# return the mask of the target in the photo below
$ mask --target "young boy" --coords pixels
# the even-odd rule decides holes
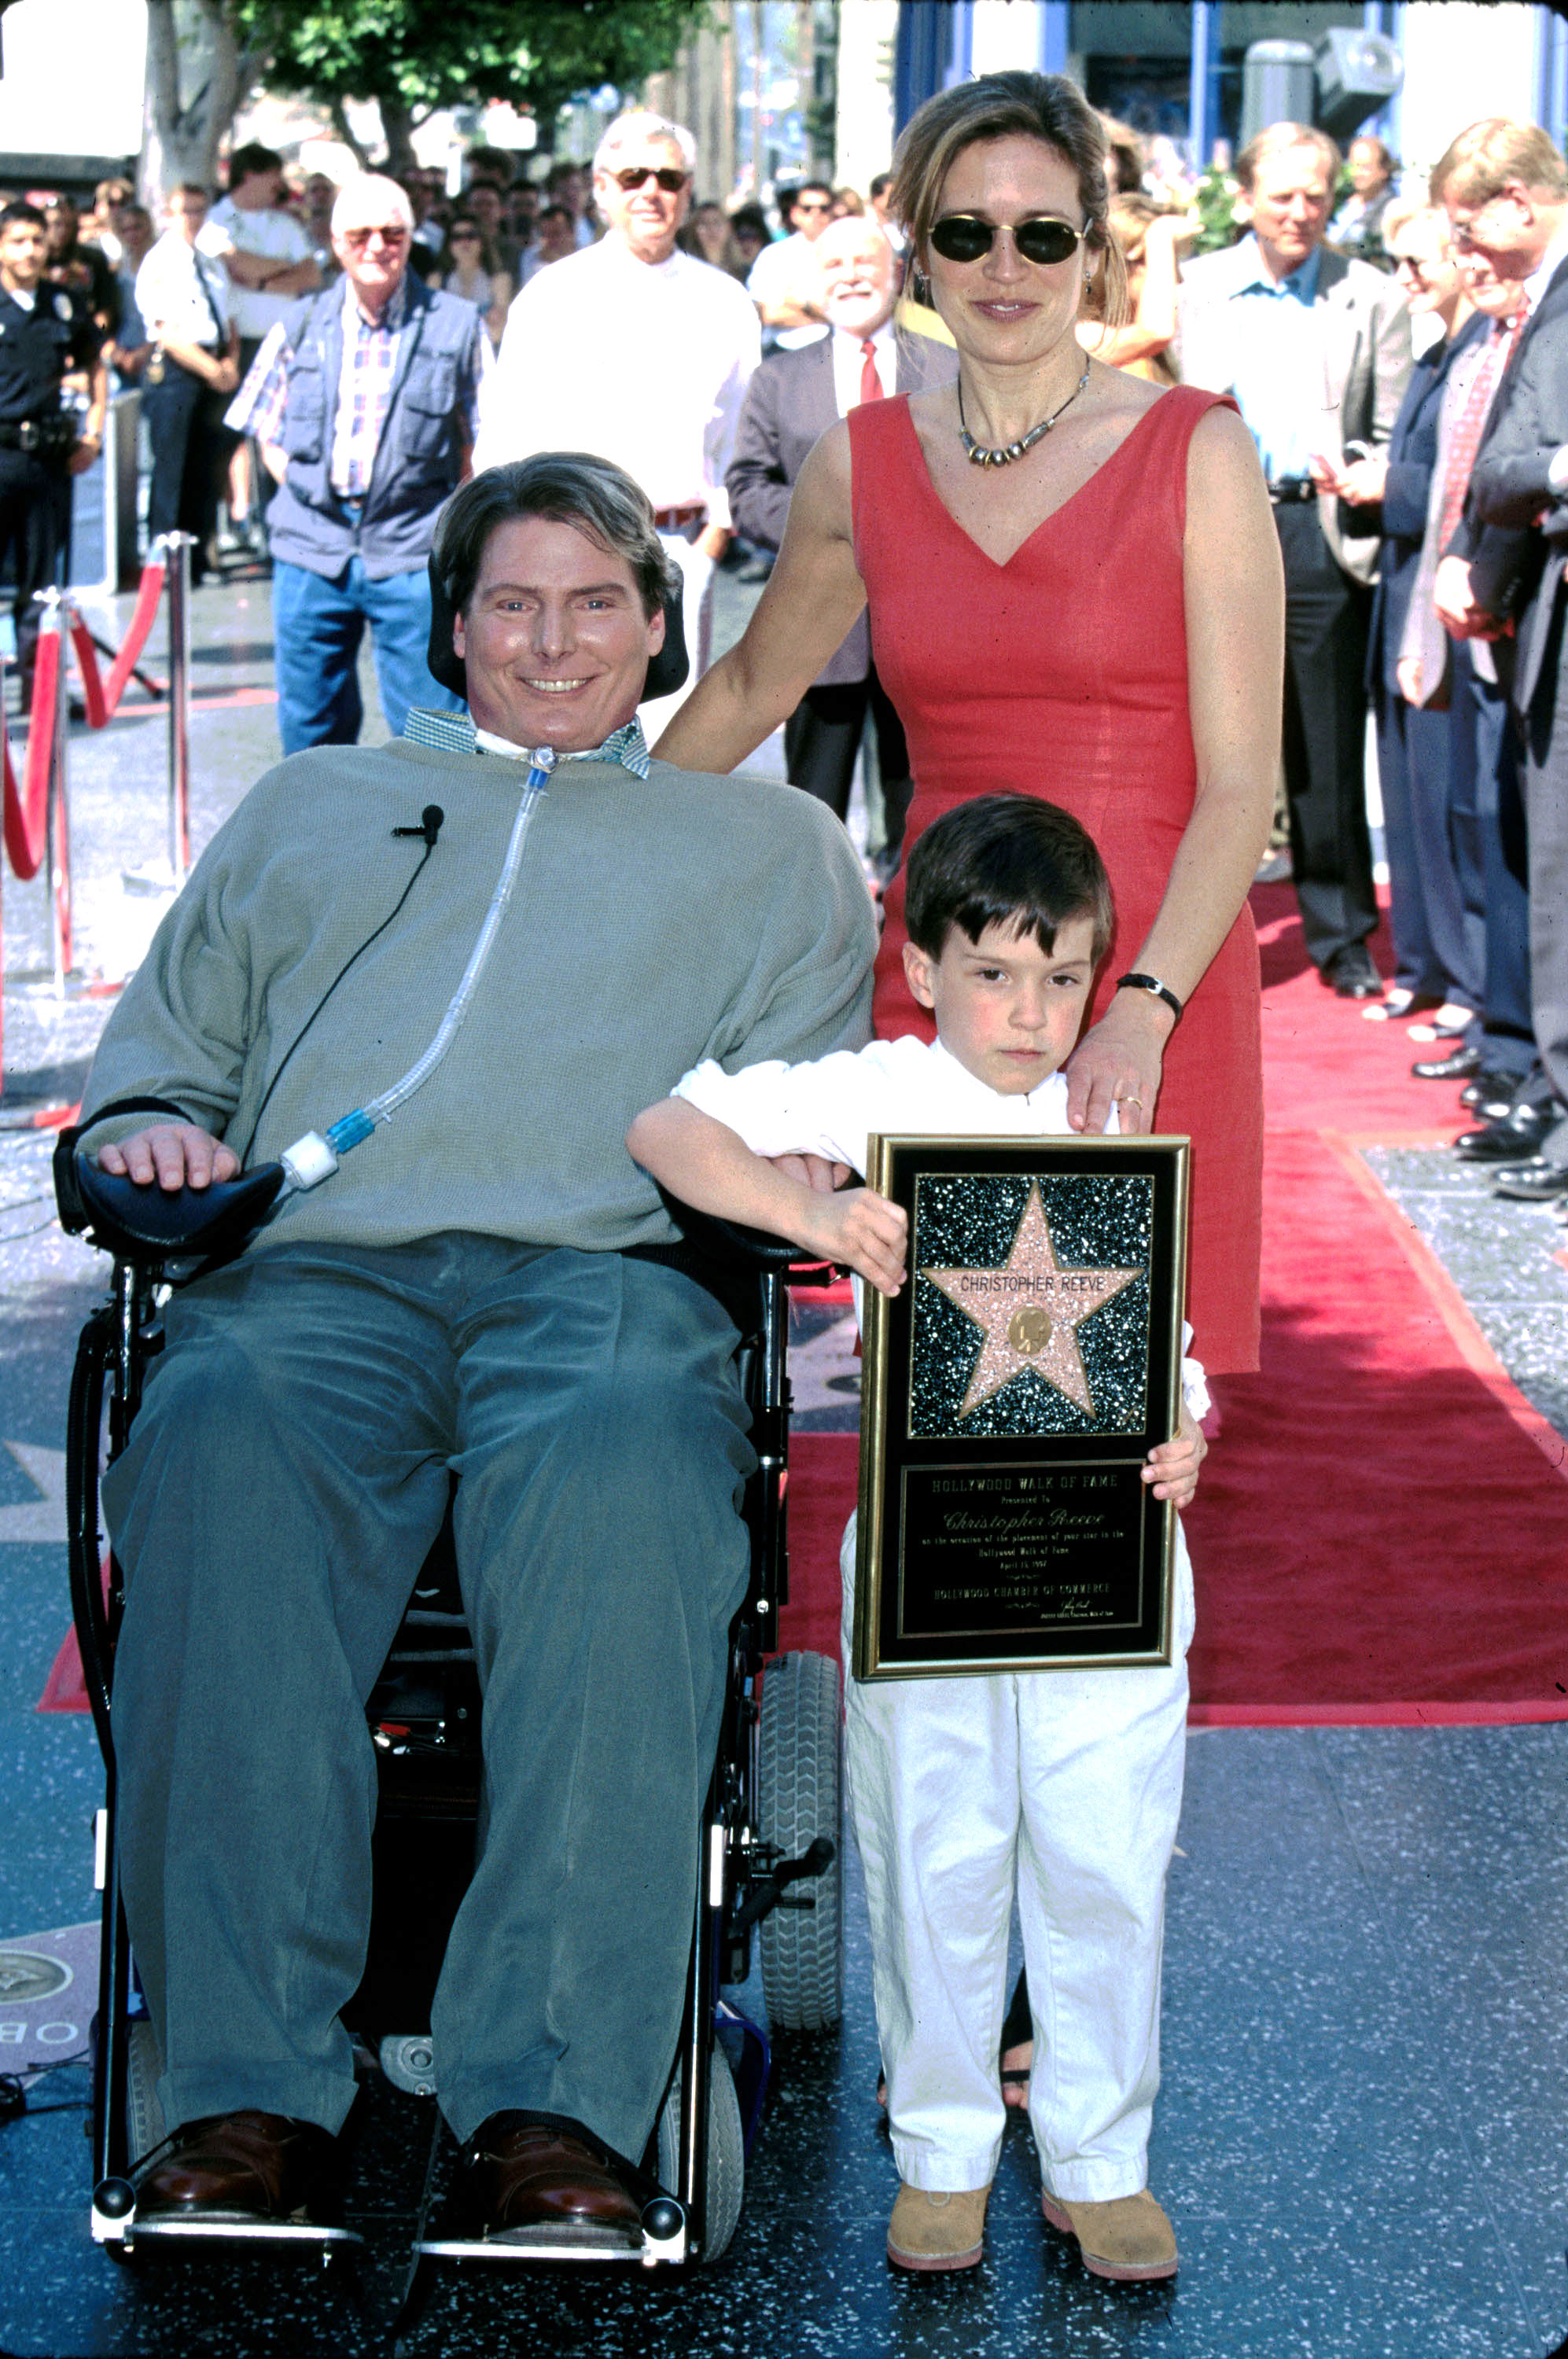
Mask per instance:
[[[888,2229],[888,2257],[903,2268],[947,2271],[976,2266],[1005,2118],[997,2069],[1015,1873],[1036,2039],[1029,2110],[1042,2164],[1044,2214],[1099,2276],[1138,2281],[1174,2275],[1178,2253],[1170,2222],[1147,2188],[1147,2146],[1156,2088],[1163,1894],[1181,1793],[1192,1599],[1191,1564],[1178,1539],[1176,1661],[1166,1667],[846,1684],[846,1774],[870,1913],[876,2005],[900,2188]],[[696,1207],[783,1234],[891,1294],[905,1281],[905,1213],[865,1187],[826,1196],[762,1158],[810,1152],[865,1172],[868,1133],[1062,1135],[1069,1131],[1062,1065],[1074,1045],[1113,924],[1109,884],[1093,841],[1070,815],[1035,798],[1000,793],[964,803],[922,834],[908,863],[906,967],[914,997],[936,1015],[936,1044],[908,1037],[794,1067],[769,1061],[730,1074],[708,1061],[632,1124],[627,1147],[655,1177]],[[1197,1364],[1183,1362],[1184,1402],[1177,1439],[1150,1451],[1143,1479],[1180,1506],[1192,1497],[1204,1444],[1193,1419],[1209,1406]],[[849,1659],[856,1531],[853,1516],[844,1542],[844,1658]]]

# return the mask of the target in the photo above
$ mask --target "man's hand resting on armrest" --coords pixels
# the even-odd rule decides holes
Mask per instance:
[[[906,1218],[902,1210],[866,1188],[825,1193],[811,1176],[811,1167],[825,1176],[848,1168],[829,1164],[815,1156],[768,1161],[755,1154],[735,1133],[683,1099],[671,1096],[644,1110],[627,1131],[627,1147],[637,1161],[677,1198],[701,1211],[784,1236],[813,1255],[847,1265],[885,1294],[894,1295],[905,1279]]]
[[[112,1175],[127,1176],[138,1185],[150,1185],[155,1180],[163,1190],[174,1193],[185,1183],[198,1190],[235,1177],[241,1168],[234,1151],[193,1124],[155,1125],[98,1149],[96,1159],[101,1169]]]

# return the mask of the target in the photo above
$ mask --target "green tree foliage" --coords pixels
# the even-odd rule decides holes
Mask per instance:
[[[346,100],[378,100],[394,147],[394,125],[415,125],[438,109],[504,100],[534,111],[546,133],[559,109],[572,98],[608,83],[626,92],[672,65],[681,45],[706,21],[704,0],[232,0],[235,29],[242,46],[262,60],[261,76],[269,86],[307,95],[340,111]]]
[[[1238,185],[1232,175],[1213,165],[1200,179],[1193,201],[1200,225],[1193,250],[1200,254],[1233,245],[1241,233],[1235,211]]]

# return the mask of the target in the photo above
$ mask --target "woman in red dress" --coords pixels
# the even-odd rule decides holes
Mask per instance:
[[[1246,897],[1268,835],[1280,724],[1283,596],[1276,536],[1254,447],[1232,404],[1190,388],[1160,389],[1085,358],[1074,334],[1087,278],[1119,263],[1107,231],[1103,131],[1079,91],[1064,79],[1012,72],[958,86],[922,107],[900,140],[892,195],[919,270],[960,353],[957,384],[861,407],[821,439],[797,482],[779,560],[742,641],[708,672],[659,742],[659,756],[691,769],[729,770],[788,715],[868,601],[877,669],[906,725],[916,788],[905,843],[958,799],[1003,788],[1037,793],[1073,811],[1098,842],[1114,884],[1118,924],[1085,1034],[1068,1067],[1073,1126],[1098,1132],[1115,1101],[1123,1130],[1186,1133],[1193,1139],[1189,1310],[1204,1364],[1217,1373],[1257,1366],[1261,1126],[1258,960]],[[893,884],[877,977],[876,1027],[884,1036],[930,1028],[902,980],[902,886]]]
[[[1203,1361],[1216,1372],[1257,1366],[1261,1132],[1258,954],[1246,902],[1271,813],[1282,709],[1283,585],[1276,536],[1254,447],[1232,404],[1189,388],[1163,390],[1083,358],[1074,333],[1088,278],[1109,270],[1107,320],[1117,324],[1119,260],[1108,234],[1103,127],[1066,79],[1008,72],[943,92],[917,114],[895,155],[892,203],[960,356],[957,385],[860,407],[821,439],[796,483],[781,555],[744,639],[704,677],[655,750],[685,767],[728,770],[787,716],[867,602],[877,669],[905,723],[916,788],[905,842],[961,799],[1002,788],[1039,794],[1073,811],[1099,844],[1112,880],[1118,921],[1084,1037],[1068,1065],[1070,1121],[1097,1133],[1116,1103],[1123,1131],[1188,1133],[1193,1143],[1189,1310]],[[1090,2270],[1117,2278],[1165,2278],[1177,2269],[1175,2237],[1160,2205],[1104,2160],[1046,2216],[1073,2229]],[[933,2198],[903,2183],[889,2231],[889,2256],[911,2268],[951,2269],[977,2262],[985,2203],[971,2168]],[[885,1036],[930,1027],[903,980],[902,887],[893,885],[877,975],[876,1026]],[[903,2118],[888,2089],[900,2173],[933,2143],[931,2104]],[[1021,1984],[1002,2032],[1004,2066],[1027,2062],[1029,2001]],[[953,1852],[952,1827],[935,1826],[921,1858]],[[872,1911],[879,1976],[896,1947]],[[1044,2163],[1052,2116],[1030,2096]],[[1051,2089],[1083,2059],[1051,2057]],[[852,1688],[850,1711],[875,1709]]]

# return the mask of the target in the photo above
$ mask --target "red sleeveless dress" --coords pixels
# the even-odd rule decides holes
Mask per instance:
[[[1195,763],[1189,717],[1182,569],[1187,453],[1195,423],[1218,397],[1180,386],[1163,394],[1082,489],[1043,522],[1004,566],[987,557],[953,518],[934,489],[905,397],[860,406],[849,412],[855,559],[868,594],[876,666],[906,728],[915,788],[905,847],[940,815],[975,794],[1010,788],[1042,796],[1071,810],[1093,835],[1111,875],[1117,926],[1095,993],[1091,1019],[1101,1016],[1154,920],[1194,798]],[[1192,1230],[1188,1291],[1196,1354],[1217,1373],[1258,1366],[1262,1124],[1258,956],[1250,913],[1245,907],[1167,1043],[1155,1129],[1192,1136]],[[931,1016],[909,995],[902,970],[903,876],[887,893],[887,921],[877,969],[875,1022],[879,1036],[933,1035]]]

